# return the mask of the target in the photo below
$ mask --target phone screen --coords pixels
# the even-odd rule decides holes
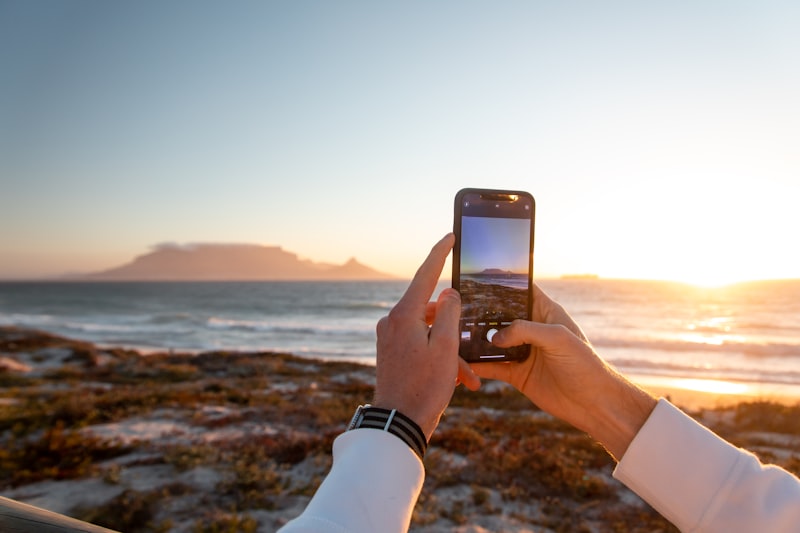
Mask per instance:
[[[529,353],[529,346],[498,348],[491,343],[492,334],[519,318],[530,319],[532,306],[532,281],[533,235],[535,203],[533,197],[527,192],[466,189],[459,192],[456,197],[454,228],[456,236],[453,263],[453,287],[461,292],[462,308],[460,327],[460,355],[470,362],[526,359]]]

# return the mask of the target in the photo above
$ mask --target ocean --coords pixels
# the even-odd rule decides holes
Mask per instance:
[[[375,364],[375,323],[385,315],[406,289],[407,281],[378,281],[374,282],[222,282],[140,283],[16,282],[0,283],[0,324],[34,328],[103,345],[125,346],[147,352],[164,350],[187,351],[230,350],[281,351],[309,357],[353,360]],[[725,380],[731,382],[800,387],[800,280],[755,282],[705,289],[670,282],[591,279],[538,280],[540,287],[570,312],[603,357],[625,373],[652,377]]]

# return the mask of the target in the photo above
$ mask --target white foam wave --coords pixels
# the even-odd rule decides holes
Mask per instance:
[[[264,333],[286,334],[319,336],[338,335],[361,335],[375,331],[373,326],[353,327],[353,325],[341,325],[328,322],[303,323],[299,322],[275,322],[256,320],[230,319],[218,317],[212,317],[207,320],[207,325],[210,329],[249,331]]]
[[[800,358],[800,344],[796,343],[764,342],[752,342],[743,337],[738,336],[704,337],[700,336],[693,340],[677,339],[642,339],[606,337],[599,336],[591,338],[594,346],[612,348],[625,348],[674,352],[706,352],[738,354],[754,357],[795,357]]]
[[[54,316],[46,314],[34,314],[12,313],[0,313],[0,325],[9,326],[16,326],[37,327],[50,325],[57,320]]]
[[[772,372],[762,368],[757,370],[751,368],[723,367],[716,365],[708,367],[701,364],[689,364],[658,362],[643,359],[621,358],[611,358],[608,362],[626,373],[640,373],[657,375],[704,378],[713,379],[730,379],[742,382],[753,383],[765,383],[800,384],[800,372],[783,370]]]

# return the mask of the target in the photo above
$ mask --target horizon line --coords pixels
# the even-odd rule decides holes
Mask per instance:
[[[384,278],[240,278],[178,279],[145,279],[141,278],[119,279],[102,279],[86,277],[79,275],[52,276],[35,277],[0,277],[0,283],[89,283],[93,284],[114,283],[234,283],[323,282],[327,283],[356,282],[410,282],[412,277],[392,275]],[[565,281],[590,283],[594,281],[604,282],[608,281],[645,282],[671,283],[702,288],[720,288],[753,283],[786,282],[800,282],[800,277],[762,278],[749,279],[727,282],[717,285],[665,278],[643,277],[622,277],[581,274],[563,274],[557,275],[547,274],[538,277],[534,276],[533,281]],[[452,281],[452,276],[441,276],[438,282]]]

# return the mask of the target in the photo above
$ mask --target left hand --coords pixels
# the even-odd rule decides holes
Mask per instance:
[[[475,390],[480,382],[458,355],[459,342],[460,294],[451,288],[443,289],[436,302],[429,302],[442,271],[446,259],[454,243],[454,234],[448,234],[435,245],[417,272],[403,296],[386,317],[377,323],[377,361],[374,406],[395,409],[416,421],[429,441],[452,396],[459,377]]]

